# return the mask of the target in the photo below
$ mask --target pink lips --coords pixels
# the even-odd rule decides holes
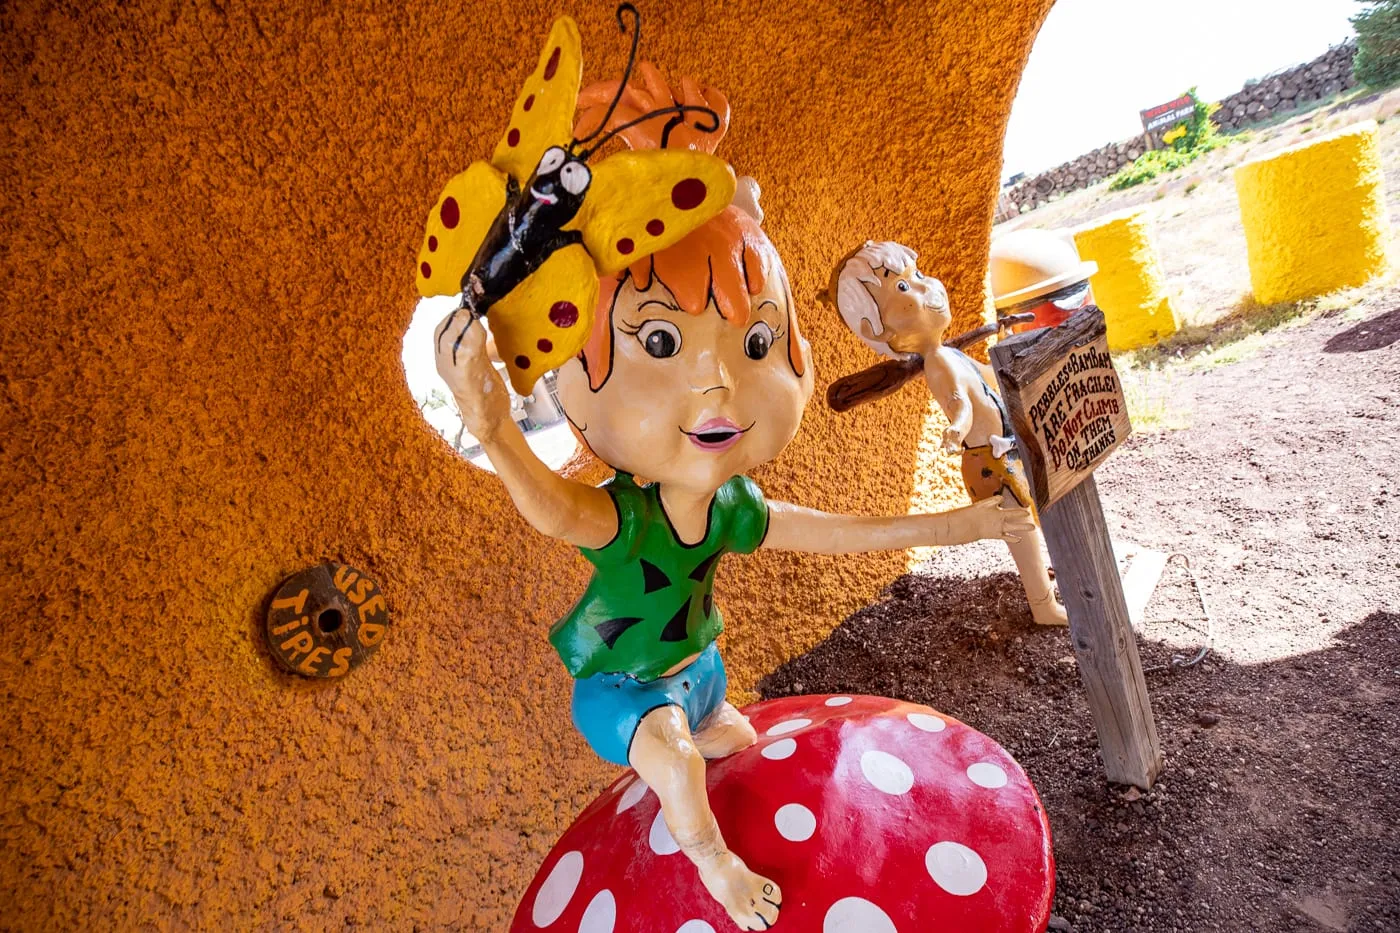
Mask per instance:
[[[682,430],[690,439],[693,444],[703,450],[716,451],[726,451],[740,440],[748,429],[739,427],[736,423],[726,418],[713,418],[699,425],[693,431]]]

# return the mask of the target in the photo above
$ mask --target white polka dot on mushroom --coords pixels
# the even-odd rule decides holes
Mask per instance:
[[[857,897],[847,897],[836,902],[828,910],[824,918],[822,929],[823,933],[898,933],[896,926],[887,914],[875,904],[863,898]]]
[[[619,814],[629,809],[638,803],[646,794],[649,789],[645,782],[638,777],[621,795],[616,811]]]
[[[1006,772],[996,764],[989,762],[978,762],[969,766],[966,772],[969,779],[975,784],[982,787],[992,789],[1000,788],[1006,785],[1008,780]]]
[[[686,922],[674,932],[676,933],[716,933],[714,927],[704,920],[694,919]]]
[[[768,729],[765,734],[769,736],[778,736],[799,730],[811,724],[812,720],[805,718],[797,718],[776,724]]]
[[[654,853],[658,855],[666,855],[673,854],[679,851],[679,846],[673,838],[665,821],[663,812],[659,809],[649,831],[649,844]]]
[[[616,919],[616,903],[613,894],[605,888],[597,894],[588,905],[578,927],[578,933],[613,933]]]
[[[918,729],[927,732],[934,733],[943,731],[946,727],[946,722],[940,717],[917,712],[907,714],[907,720]]]
[[[797,744],[794,738],[783,738],[764,746],[760,753],[764,757],[771,760],[782,760],[788,758],[795,752]]]
[[[870,784],[882,792],[893,795],[901,795],[906,793],[912,788],[914,781],[913,772],[905,762],[893,755],[879,750],[868,750],[861,755],[860,765],[863,775]]]
[[[926,869],[934,881],[948,893],[959,896],[968,896],[980,891],[987,882],[987,868],[981,857],[971,848],[956,842],[942,841],[930,847],[925,856]]]
[[[829,698],[825,701],[825,705],[829,707],[838,707],[846,705],[852,702],[853,698],[846,696],[835,696]]]
[[[812,811],[800,804],[787,804],[777,810],[774,820],[777,830],[787,840],[797,842],[807,841],[814,834],[816,827],[816,819]]]
[[[536,927],[547,927],[561,916],[578,887],[584,865],[583,854],[578,851],[569,851],[558,860],[537,892],[532,911],[532,919]]]

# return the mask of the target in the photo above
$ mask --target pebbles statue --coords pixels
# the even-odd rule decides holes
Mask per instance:
[[[1007,412],[994,389],[995,377],[989,368],[943,342],[951,318],[947,293],[940,280],[921,274],[916,265],[917,254],[898,243],[868,241],[842,261],[833,275],[831,293],[844,323],[876,353],[920,363],[927,386],[950,422],[942,440],[945,452],[960,453],[964,485],[975,502],[998,498],[1010,506],[1030,508],[1032,499],[1024,469],[1019,460]],[[1036,624],[1067,625],[1067,616],[1047,572],[1040,530],[1036,528],[1008,543],[1020,575]],[[842,399],[844,409],[863,400],[848,393]],[[871,397],[886,393],[872,380]]]
[[[832,553],[957,544],[987,537],[1015,541],[1035,528],[1026,509],[994,499],[942,514],[871,517],[828,514],[768,499],[745,472],[776,457],[795,435],[814,384],[809,344],[801,337],[786,272],[758,219],[755,187],[745,183],[736,198],[732,171],[712,154],[729,119],[725,97],[685,79],[673,90],[644,62],[631,83],[636,50],[635,10],[632,56],[622,80],[579,92],[578,32],[570,19],[559,18],[490,164],[478,163],[452,181],[430,218],[420,262],[419,286],[463,293],[462,305],[436,331],[437,369],[452,391],[467,429],[479,439],[521,515],[535,530],[576,545],[595,572],[581,599],[547,635],[574,681],[572,720],[598,756],[636,771],[627,819],[652,811],[652,839],[665,838],[659,851],[684,853],[688,875],[648,897],[682,899],[696,930],[765,930],[808,903],[804,892],[789,906],[785,877],[809,876],[803,854],[735,851],[716,818],[707,789],[707,760],[758,760],[755,725],[726,700],[726,673],[714,641],[724,622],[712,590],[724,556],[763,548]],[[584,444],[616,474],[597,488],[557,476],[534,455],[510,416],[508,392],[490,362],[479,317],[487,315],[513,382],[522,389],[555,365],[561,404]],[[657,900],[620,917],[611,891],[577,904],[575,889],[600,882],[579,853],[555,853],[516,916],[521,929],[647,930],[665,921]],[[642,860],[647,829],[630,826],[623,856]],[[631,146],[590,166],[586,159],[615,134]]]

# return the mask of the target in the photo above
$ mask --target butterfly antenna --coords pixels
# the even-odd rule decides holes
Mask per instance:
[[[599,135],[607,125],[627,88],[638,55],[640,36],[640,13],[631,3],[621,3],[615,12],[621,31],[625,33],[627,28],[624,18],[624,13],[631,13],[633,20],[632,39],[629,57],[616,93],[598,127],[585,138],[573,140],[570,149],[585,144]]]
[[[694,128],[701,132],[712,133],[718,130],[721,122],[719,114],[710,107],[694,105],[677,105],[652,111],[616,127],[579,155],[578,158],[585,161],[595,152],[620,132],[659,116],[670,113],[680,115],[690,112],[695,112],[708,115],[711,119],[711,125],[705,126],[696,123]],[[665,135],[668,136],[672,124],[668,124]]]

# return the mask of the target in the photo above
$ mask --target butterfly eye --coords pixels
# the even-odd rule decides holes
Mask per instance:
[[[909,283],[905,280],[900,280],[897,286],[898,290],[902,292],[908,292],[910,288]]]
[[[541,158],[536,171],[536,175],[546,175],[557,171],[566,159],[565,149],[556,146],[546,150]]]
[[[591,181],[591,172],[582,162],[570,161],[563,167],[561,174],[561,182],[566,191],[574,195],[580,195],[585,191]]]
[[[680,351],[681,336],[678,328],[670,322],[658,320],[645,321],[635,335],[649,355],[655,358],[662,359],[674,356]]]
[[[773,342],[774,336],[771,328],[767,323],[760,321],[751,326],[745,336],[745,353],[750,359],[760,360],[766,357]]]

